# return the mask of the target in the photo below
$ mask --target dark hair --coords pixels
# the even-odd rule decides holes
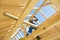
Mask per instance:
[[[35,20],[30,19],[29,22],[33,24],[34,24],[33,21],[37,21],[38,19],[34,16],[32,17],[37,19]]]
[[[34,18],[35,18],[37,19],[33,21],[35,21],[39,20],[34,16]]]
[[[35,16],[32,17],[37,18]]]

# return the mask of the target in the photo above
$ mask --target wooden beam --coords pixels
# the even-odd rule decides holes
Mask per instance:
[[[48,26],[50,27],[46,29],[44,33],[40,34],[40,36],[42,39],[43,40],[47,40],[48,38],[48,40],[53,38],[54,37],[55,37],[60,34],[60,31],[55,27],[60,27],[57,25],[60,25],[60,21],[57,22],[53,24],[54,25]],[[47,37],[45,36],[48,35]],[[48,30],[47,31],[47,29],[48,29]],[[42,30],[42,32],[43,32],[43,31]]]
[[[7,1],[3,0],[0,0],[0,4],[3,5],[14,6],[26,6],[26,5],[29,0],[22,0],[24,1],[18,0],[5,0]]]
[[[1,26],[3,27],[0,27],[0,29],[6,27],[8,27],[7,24],[12,26],[13,25],[17,22],[14,21],[4,21],[6,22],[1,22],[0,25]],[[12,24],[12,22],[13,22],[13,23]]]
[[[30,0],[29,4],[28,5],[24,11],[23,11],[21,16],[19,18],[15,26],[15,29],[14,27],[10,33],[9,32],[10,36],[9,34],[6,40],[9,40],[12,35],[16,30],[19,26],[24,20],[26,17],[31,11],[36,4],[39,0]]]
[[[0,30],[0,37],[2,37],[6,34],[7,34],[11,31],[13,31],[11,30],[15,27],[14,26],[8,25],[7,28],[2,28],[4,29]],[[8,26],[9,26],[9,27],[8,28]]]
[[[41,5],[37,10],[38,11],[34,11],[36,12],[29,18],[31,18],[35,15],[36,15],[39,10],[40,12],[40,9],[44,6],[51,4],[52,3],[47,1],[49,0],[44,0],[44,1]],[[47,18],[46,15],[45,17]],[[48,3],[47,4],[47,2],[48,2]]]
[[[50,26],[57,22],[58,21],[60,21],[60,11],[59,11],[56,13],[48,19],[41,25],[40,26],[37,30],[32,33],[32,34],[25,38],[26,40],[28,37],[28,40],[31,40],[31,38],[36,37],[36,36],[41,34],[39,33],[45,30],[43,29],[46,28],[46,29]]]
[[[1,6],[0,7],[4,7],[2,6],[7,7],[18,7],[25,8],[27,6],[23,6],[13,5],[8,5],[0,4]]]
[[[24,23],[28,25],[31,25],[36,27],[38,26],[31,23],[27,22],[29,21],[24,20]]]
[[[18,20],[18,17],[13,15],[9,13],[5,13],[7,12],[3,13],[6,14],[4,15],[10,18],[12,18]]]
[[[40,9],[39,13],[40,11],[40,15],[41,13],[43,17],[44,16],[47,20],[48,18]]]
[[[2,34],[4,33],[0,34],[0,38],[1,38],[8,34],[10,32],[6,31],[4,32],[6,33]]]
[[[57,12],[59,10],[53,3],[51,4],[52,8],[54,8]]]
[[[8,25],[7,27],[4,28],[0,30],[0,33],[2,33],[2,32],[11,30],[12,28],[15,28],[13,26],[10,25]],[[9,27],[8,26],[9,26]]]
[[[60,10],[60,0],[50,0],[56,7]]]

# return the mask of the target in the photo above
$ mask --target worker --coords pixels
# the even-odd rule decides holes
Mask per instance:
[[[40,25],[39,21],[38,20],[34,15],[32,18],[32,20],[31,18],[29,22],[35,25],[36,25],[34,22],[38,23]],[[32,33],[33,29],[35,30],[39,27],[37,26],[38,27],[33,27],[32,24],[29,28],[29,29],[26,36],[27,36]],[[36,38],[38,39],[36,40],[40,39],[38,35]]]

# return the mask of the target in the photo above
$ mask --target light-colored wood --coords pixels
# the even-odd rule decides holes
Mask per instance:
[[[7,1],[3,0],[0,0],[0,4],[4,6],[5,5],[6,5],[10,6],[8,5],[13,6],[26,6],[29,0],[22,0],[24,1],[20,0],[5,0]]]
[[[38,11],[40,11],[40,9],[44,6],[51,4],[50,1],[47,5],[48,0],[43,0],[45,1],[41,4],[40,8],[39,6],[36,12],[35,10],[35,12],[32,16],[32,17],[37,14]]]
[[[60,0],[50,0],[60,11],[60,6],[59,3],[60,5]]]
[[[33,8],[37,3],[39,0],[24,0],[22,1],[22,0],[0,0],[0,40],[9,40],[12,35],[14,33],[19,26],[24,20],[26,17],[31,11]],[[52,3],[53,5],[57,7],[57,9],[59,9],[59,11],[57,10],[59,12],[56,12],[56,14],[53,15],[43,23],[42,25],[39,26],[39,28],[30,35],[28,37],[24,38],[24,40],[26,39],[31,40],[32,39],[32,40],[35,40],[35,38],[37,35],[41,35],[41,37],[43,37],[44,39],[41,40],[49,40],[49,39],[51,40],[54,39],[54,36],[57,36],[57,34],[60,35],[59,31],[60,31],[60,27],[59,28],[60,24],[56,25],[55,28],[51,29],[51,30],[46,31],[43,35],[41,35],[42,33],[40,34],[40,32],[44,32],[46,26],[46,29],[49,28],[50,26],[57,22],[57,21],[60,21],[60,5],[59,5],[60,4],[60,0],[50,0],[51,3],[46,4],[48,2],[48,0],[44,0],[45,2],[43,3],[43,5],[40,6],[40,8],[37,8],[37,11],[33,14],[33,16],[36,15],[36,13],[41,9],[41,7],[43,7],[43,6],[48,5]],[[4,15],[5,12],[9,13],[19,18],[18,20],[14,20],[13,18],[8,17],[6,15]],[[46,35],[49,35],[48,37],[45,38]],[[12,31],[8,32],[8,30],[12,30]],[[56,39],[55,40],[59,40],[59,38]],[[21,28],[24,29],[24,27]],[[55,35],[53,36],[53,34]],[[57,33],[54,32],[57,32]],[[26,6],[26,5],[28,5]],[[14,26],[14,25],[16,25]],[[10,28],[10,27],[12,27]],[[14,28],[12,29],[12,28]],[[46,38],[48,38],[46,39]],[[54,34],[55,33],[55,34]],[[51,35],[52,34],[52,35]],[[56,35],[55,34],[56,34]],[[32,39],[33,38],[33,39]]]
[[[32,37],[36,37],[38,35],[43,31],[44,31],[44,27],[46,27],[46,29],[50,26],[54,24],[55,23],[60,20],[60,11],[57,12],[52,16],[48,19],[41,25],[40,25],[39,29],[38,29],[32,33],[32,34],[25,38],[29,38],[27,39],[31,40]],[[52,21],[51,22],[51,20],[52,20]]]
[[[28,14],[29,14],[32,9],[36,4],[39,0],[33,1],[35,0],[31,0],[31,1],[26,9],[26,11],[25,9],[23,13],[22,11],[22,14],[19,18],[15,26],[15,29],[14,27],[10,33],[9,32],[10,36],[9,34],[6,40],[10,40],[9,39],[15,31],[24,20]],[[32,6],[31,7],[31,5],[32,5]],[[30,9],[29,10],[29,8],[30,8]]]
[[[7,1],[3,0],[0,0],[0,40],[6,40],[3,38],[7,36],[4,35],[9,34],[8,30],[13,30],[9,28],[13,28],[17,20],[14,19],[9,17],[4,14],[6,12],[18,17],[20,16],[22,11],[24,10],[26,6],[29,1],[30,0],[22,0],[24,1],[20,0],[5,0]]]
[[[39,36],[43,39],[41,40],[49,39],[47,40],[51,39],[52,40],[54,37],[59,36],[60,36],[59,33],[60,35],[60,31],[55,27],[60,27],[57,25],[60,25],[60,21],[56,22],[58,23],[52,24],[55,26],[53,27],[45,32],[46,33],[44,33]],[[51,27],[51,26],[50,25],[50,27]]]

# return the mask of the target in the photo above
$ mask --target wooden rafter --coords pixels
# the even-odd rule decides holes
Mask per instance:
[[[40,25],[39,29],[38,29],[32,33],[32,34],[25,38],[29,38],[27,39],[30,40],[32,38],[38,36],[36,35],[40,35],[40,31],[41,32],[45,30],[42,28],[46,27],[47,28],[53,24],[60,20],[60,11],[57,12],[57,13],[52,16],[50,16],[52,17],[47,20],[41,25]],[[51,22],[51,20],[52,20],[52,21]],[[47,26],[47,24],[48,24],[48,25]]]
[[[8,35],[8,39],[5,40],[9,40],[9,39],[15,31],[24,20],[28,14],[29,14],[32,9],[36,4],[39,0],[31,0],[31,1],[27,7],[22,13],[22,14],[19,18],[15,26],[15,29],[14,27],[10,33],[9,34],[11,35]],[[32,6],[31,7],[31,5],[32,5]]]

